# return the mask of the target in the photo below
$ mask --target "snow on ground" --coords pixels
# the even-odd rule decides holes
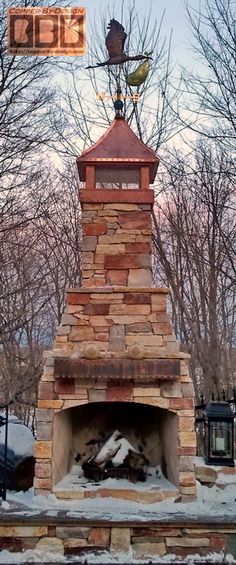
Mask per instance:
[[[37,550],[27,550],[22,553],[13,553],[6,550],[0,551],[0,564],[9,564],[13,565],[23,563],[65,563],[63,564],[77,563],[89,565],[98,564],[130,564],[134,565],[139,564],[162,564],[164,565],[168,563],[185,563],[188,565],[194,565],[194,563],[202,563],[202,565],[223,563],[225,565],[235,565],[236,562],[231,554],[224,555],[222,552],[217,553],[213,552],[208,554],[207,558],[199,555],[190,555],[184,559],[173,554],[166,555],[162,557],[158,556],[146,559],[137,559],[132,558],[132,555],[127,553],[123,554],[122,553],[113,555],[107,551],[99,551],[96,553],[90,553],[86,555],[76,556],[71,558],[63,556],[59,553],[45,552]]]
[[[24,493],[8,492],[7,501],[11,507],[8,510],[0,507],[2,512],[14,511],[18,515],[37,515],[43,512],[50,516],[52,511],[56,516],[56,512],[62,510],[70,517],[81,519],[94,519],[114,521],[131,520],[142,522],[150,520],[170,519],[174,515],[178,518],[220,518],[225,516],[229,519],[236,519],[236,490],[235,485],[226,485],[224,490],[214,486],[210,488],[199,484],[198,487],[198,498],[196,502],[186,503],[176,503],[172,500],[166,500],[152,504],[146,504],[112,498],[99,498],[79,500],[60,500],[51,494],[47,496],[34,496],[33,488]]]

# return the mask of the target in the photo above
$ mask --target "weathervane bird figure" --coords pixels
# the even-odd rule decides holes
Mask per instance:
[[[95,68],[110,65],[117,65],[122,64],[128,61],[135,61],[146,60],[152,58],[147,54],[143,54],[132,56],[127,55],[124,51],[124,47],[127,36],[124,27],[118,21],[113,18],[110,21],[107,27],[108,27],[109,31],[106,37],[105,43],[109,55],[109,59],[101,63],[99,63],[93,66],[88,66],[87,69]]]

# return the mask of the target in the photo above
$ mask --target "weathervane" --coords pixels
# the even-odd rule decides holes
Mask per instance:
[[[151,53],[146,52],[143,54],[132,56],[127,55],[124,51],[124,47],[127,35],[123,26],[118,21],[113,18],[107,26],[109,30],[105,42],[109,57],[106,61],[87,67],[87,69],[91,69],[105,66],[116,65],[121,65],[129,61],[144,61],[134,72],[127,75],[126,78],[126,82],[131,86],[138,86],[142,84],[147,77],[150,67],[149,63]]]

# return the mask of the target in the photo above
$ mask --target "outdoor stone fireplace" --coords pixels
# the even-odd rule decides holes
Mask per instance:
[[[38,396],[35,484],[36,492],[42,494],[53,492],[60,498],[86,498],[98,496],[111,496],[150,503],[181,494],[182,500],[190,500],[196,493],[194,462],[196,442],[194,427],[194,390],[188,371],[188,355],[180,352],[167,311],[168,288],[153,288],[151,258],[151,213],[155,196],[148,185],[154,182],[158,164],[157,156],[137,138],[123,118],[117,117],[102,138],[78,159],[78,168],[81,181],[85,182],[85,188],[80,190],[83,228],[83,287],[68,289],[66,308],[57,332],[54,349],[47,354]],[[115,434],[146,462],[146,477],[144,481],[117,475],[95,480],[86,478],[82,466],[97,455],[110,439]],[[110,184],[116,183],[116,188],[101,188],[109,179]],[[135,182],[138,187],[130,190],[125,183]]]

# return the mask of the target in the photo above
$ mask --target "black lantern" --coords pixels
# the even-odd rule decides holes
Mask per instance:
[[[220,402],[214,401],[207,405],[204,413],[205,421],[206,447],[205,445],[205,463],[215,465],[234,466],[234,415],[230,405],[226,402]]]

